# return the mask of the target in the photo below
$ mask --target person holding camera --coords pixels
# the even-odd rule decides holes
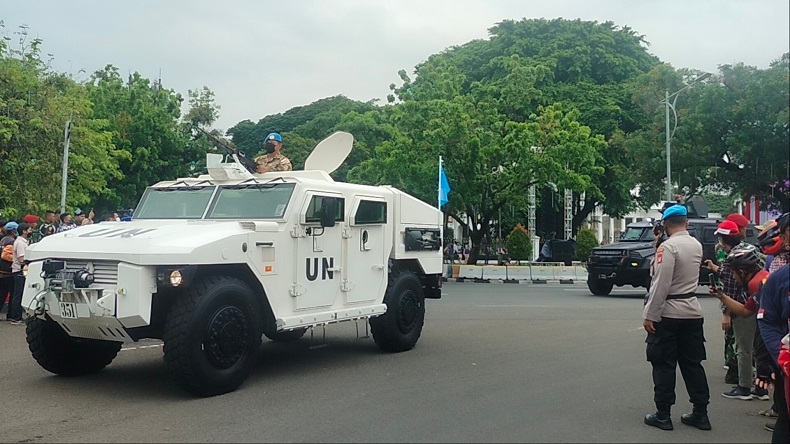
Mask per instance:
[[[681,422],[702,430],[710,430],[711,426],[707,411],[710,396],[706,375],[702,362],[706,356],[703,326],[703,312],[695,293],[698,285],[699,270],[702,259],[702,245],[687,232],[687,209],[681,205],[673,205],[665,210],[662,216],[662,222],[667,238],[656,250],[653,278],[642,316],[644,328],[648,334],[646,341],[646,358],[653,366],[654,400],[657,411],[644,417],[645,424],[664,430],[674,430],[669,411],[676,400],[675,389],[676,369],[679,365],[693,408],[692,413],[681,415]]]

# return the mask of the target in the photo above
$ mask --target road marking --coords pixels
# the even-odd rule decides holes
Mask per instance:
[[[120,352],[121,351],[134,350],[140,349],[155,348],[161,347],[165,344],[155,344],[151,345],[147,345],[131,347],[127,347],[121,348]]]
[[[640,290],[638,289],[613,289],[612,292],[623,292],[627,293],[640,292],[648,291],[645,289]],[[569,289],[567,288],[563,290],[565,291],[569,291],[588,292],[589,294],[590,290],[588,289]]]

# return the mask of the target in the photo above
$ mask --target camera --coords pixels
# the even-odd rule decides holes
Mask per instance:
[[[664,227],[662,221],[658,221],[654,224],[653,229],[653,234],[654,236],[658,236],[664,233]]]

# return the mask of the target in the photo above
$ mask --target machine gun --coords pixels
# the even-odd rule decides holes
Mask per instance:
[[[219,138],[197,126],[192,127],[206,136],[217,146],[224,148],[227,152],[238,163],[244,166],[249,172],[254,174],[257,173],[257,165],[253,160],[247,157],[245,153],[234,147],[232,147]]]

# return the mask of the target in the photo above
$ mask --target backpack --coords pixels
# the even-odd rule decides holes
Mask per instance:
[[[2,248],[2,252],[0,255],[0,260],[5,261],[13,263],[13,244],[9,244]]]

